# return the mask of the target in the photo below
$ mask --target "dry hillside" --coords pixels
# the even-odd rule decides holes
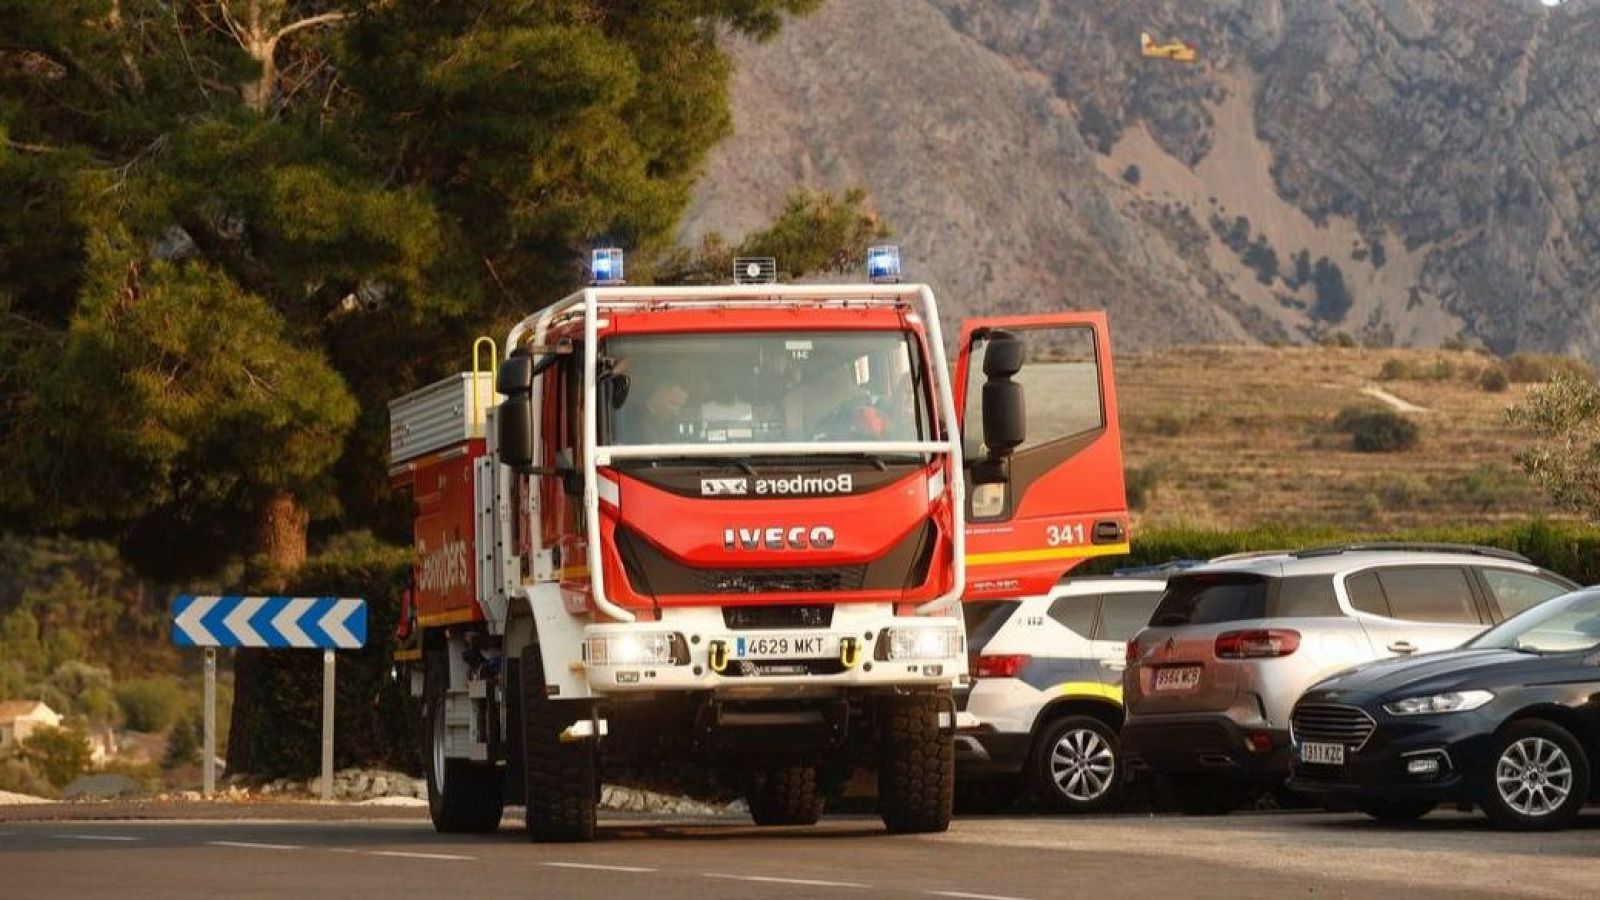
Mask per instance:
[[[1228,528],[1265,524],[1326,524],[1390,528],[1487,524],[1552,512],[1513,459],[1528,440],[1505,425],[1504,409],[1527,392],[1528,384],[1513,384],[1499,393],[1480,386],[1484,368],[1505,366],[1491,357],[1475,352],[1305,348],[1224,348],[1198,347],[1124,356],[1116,364],[1131,496],[1143,496],[1135,520],[1142,527],[1181,524]],[[1351,449],[1351,437],[1333,427],[1339,412],[1350,407],[1398,408],[1421,428],[1418,443],[1408,451],[1360,454]]]
[[[831,0],[768,43],[736,45],[735,135],[714,152],[681,238],[689,242],[712,230],[734,237],[768,220],[791,188],[866,186],[898,233],[911,275],[934,282],[952,312],[1105,307],[1122,346],[1136,351],[1180,344],[1310,342],[1343,330],[1368,343],[1431,347],[1457,335],[1504,352],[1539,349],[1600,356],[1600,117],[1600,0],[1572,0],[1550,9],[1535,0],[1006,0]],[[1201,59],[1190,65],[1146,59],[1137,51],[1140,30],[1193,42]]]

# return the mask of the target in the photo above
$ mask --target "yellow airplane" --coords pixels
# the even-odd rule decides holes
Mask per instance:
[[[1175,41],[1159,44],[1154,41],[1148,32],[1141,32],[1140,38],[1142,55],[1146,57],[1166,59],[1179,62],[1194,62],[1197,57],[1197,51],[1194,46],[1182,41]]]

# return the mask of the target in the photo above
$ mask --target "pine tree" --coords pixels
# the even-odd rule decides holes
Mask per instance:
[[[397,507],[383,488],[386,400],[457,367],[468,336],[540,306],[577,282],[580,250],[598,239],[627,245],[647,257],[665,250],[708,150],[731,129],[727,90],[731,64],[718,40],[730,31],[764,38],[821,0],[551,0],[535,3],[506,0],[0,0],[0,195],[17,199],[0,207],[0,451],[10,470],[0,485],[0,527],[111,535],[144,571],[175,578],[214,573],[233,556],[255,559],[246,588],[275,589],[304,561],[313,519],[393,526]],[[240,704],[248,703],[250,655],[240,655]]]

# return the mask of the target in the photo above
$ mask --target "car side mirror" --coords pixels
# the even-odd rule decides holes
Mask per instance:
[[[1006,481],[1007,462],[1014,451],[1026,441],[1026,412],[1024,388],[1012,379],[1022,368],[1026,355],[1026,341],[1015,333],[997,330],[990,333],[984,352],[983,369],[986,380],[982,386],[983,442],[987,452],[983,460],[974,463],[973,478],[975,484],[1002,483]]]
[[[534,374],[533,360],[525,354],[517,353],[507,358],[500,366],[495,389],[507,398],[499,404],[496,420],[497,434],[497,452],[501,462],[520,472],[532,466],[534,449],[532,399],[532,385]]]

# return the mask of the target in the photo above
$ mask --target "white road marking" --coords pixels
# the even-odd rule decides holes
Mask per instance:
[[[929,895],[953,898],[962,898],[962,900],[1025,900],[1027,899],[1009,896],[953,891],[926,891]]]
[[[542,865],[551,867],[575,869],[609,871],[632,873],[649,873],[657,871],[657,868],[594,864],[574,862],[543,862]]]
[[[63,835],[52,835],[53,838],[68,840],[100,841],[111,842],[133,842],[142,840],[142,837],[128,836],[89,835],[65,834]]]
[[[765,883],[788,884],[804,886],[867,889],[871,885],[860,883],[842,882],[808,879],[802,879],[768,876],[758,876],[717,873],[703,873],[704,877]]]
[[[282,851],[303,849],[300,845],[277,844],[253,842],[219,841],[210,841],[205,844],[209,846],[248,849],[278,850]]]
[[[364,853],[368,855],[416,859],[452,861],[473,861],[477,859],[473,856],[427,853],[402,851],[372,850],[373,851],[354,851]]]

